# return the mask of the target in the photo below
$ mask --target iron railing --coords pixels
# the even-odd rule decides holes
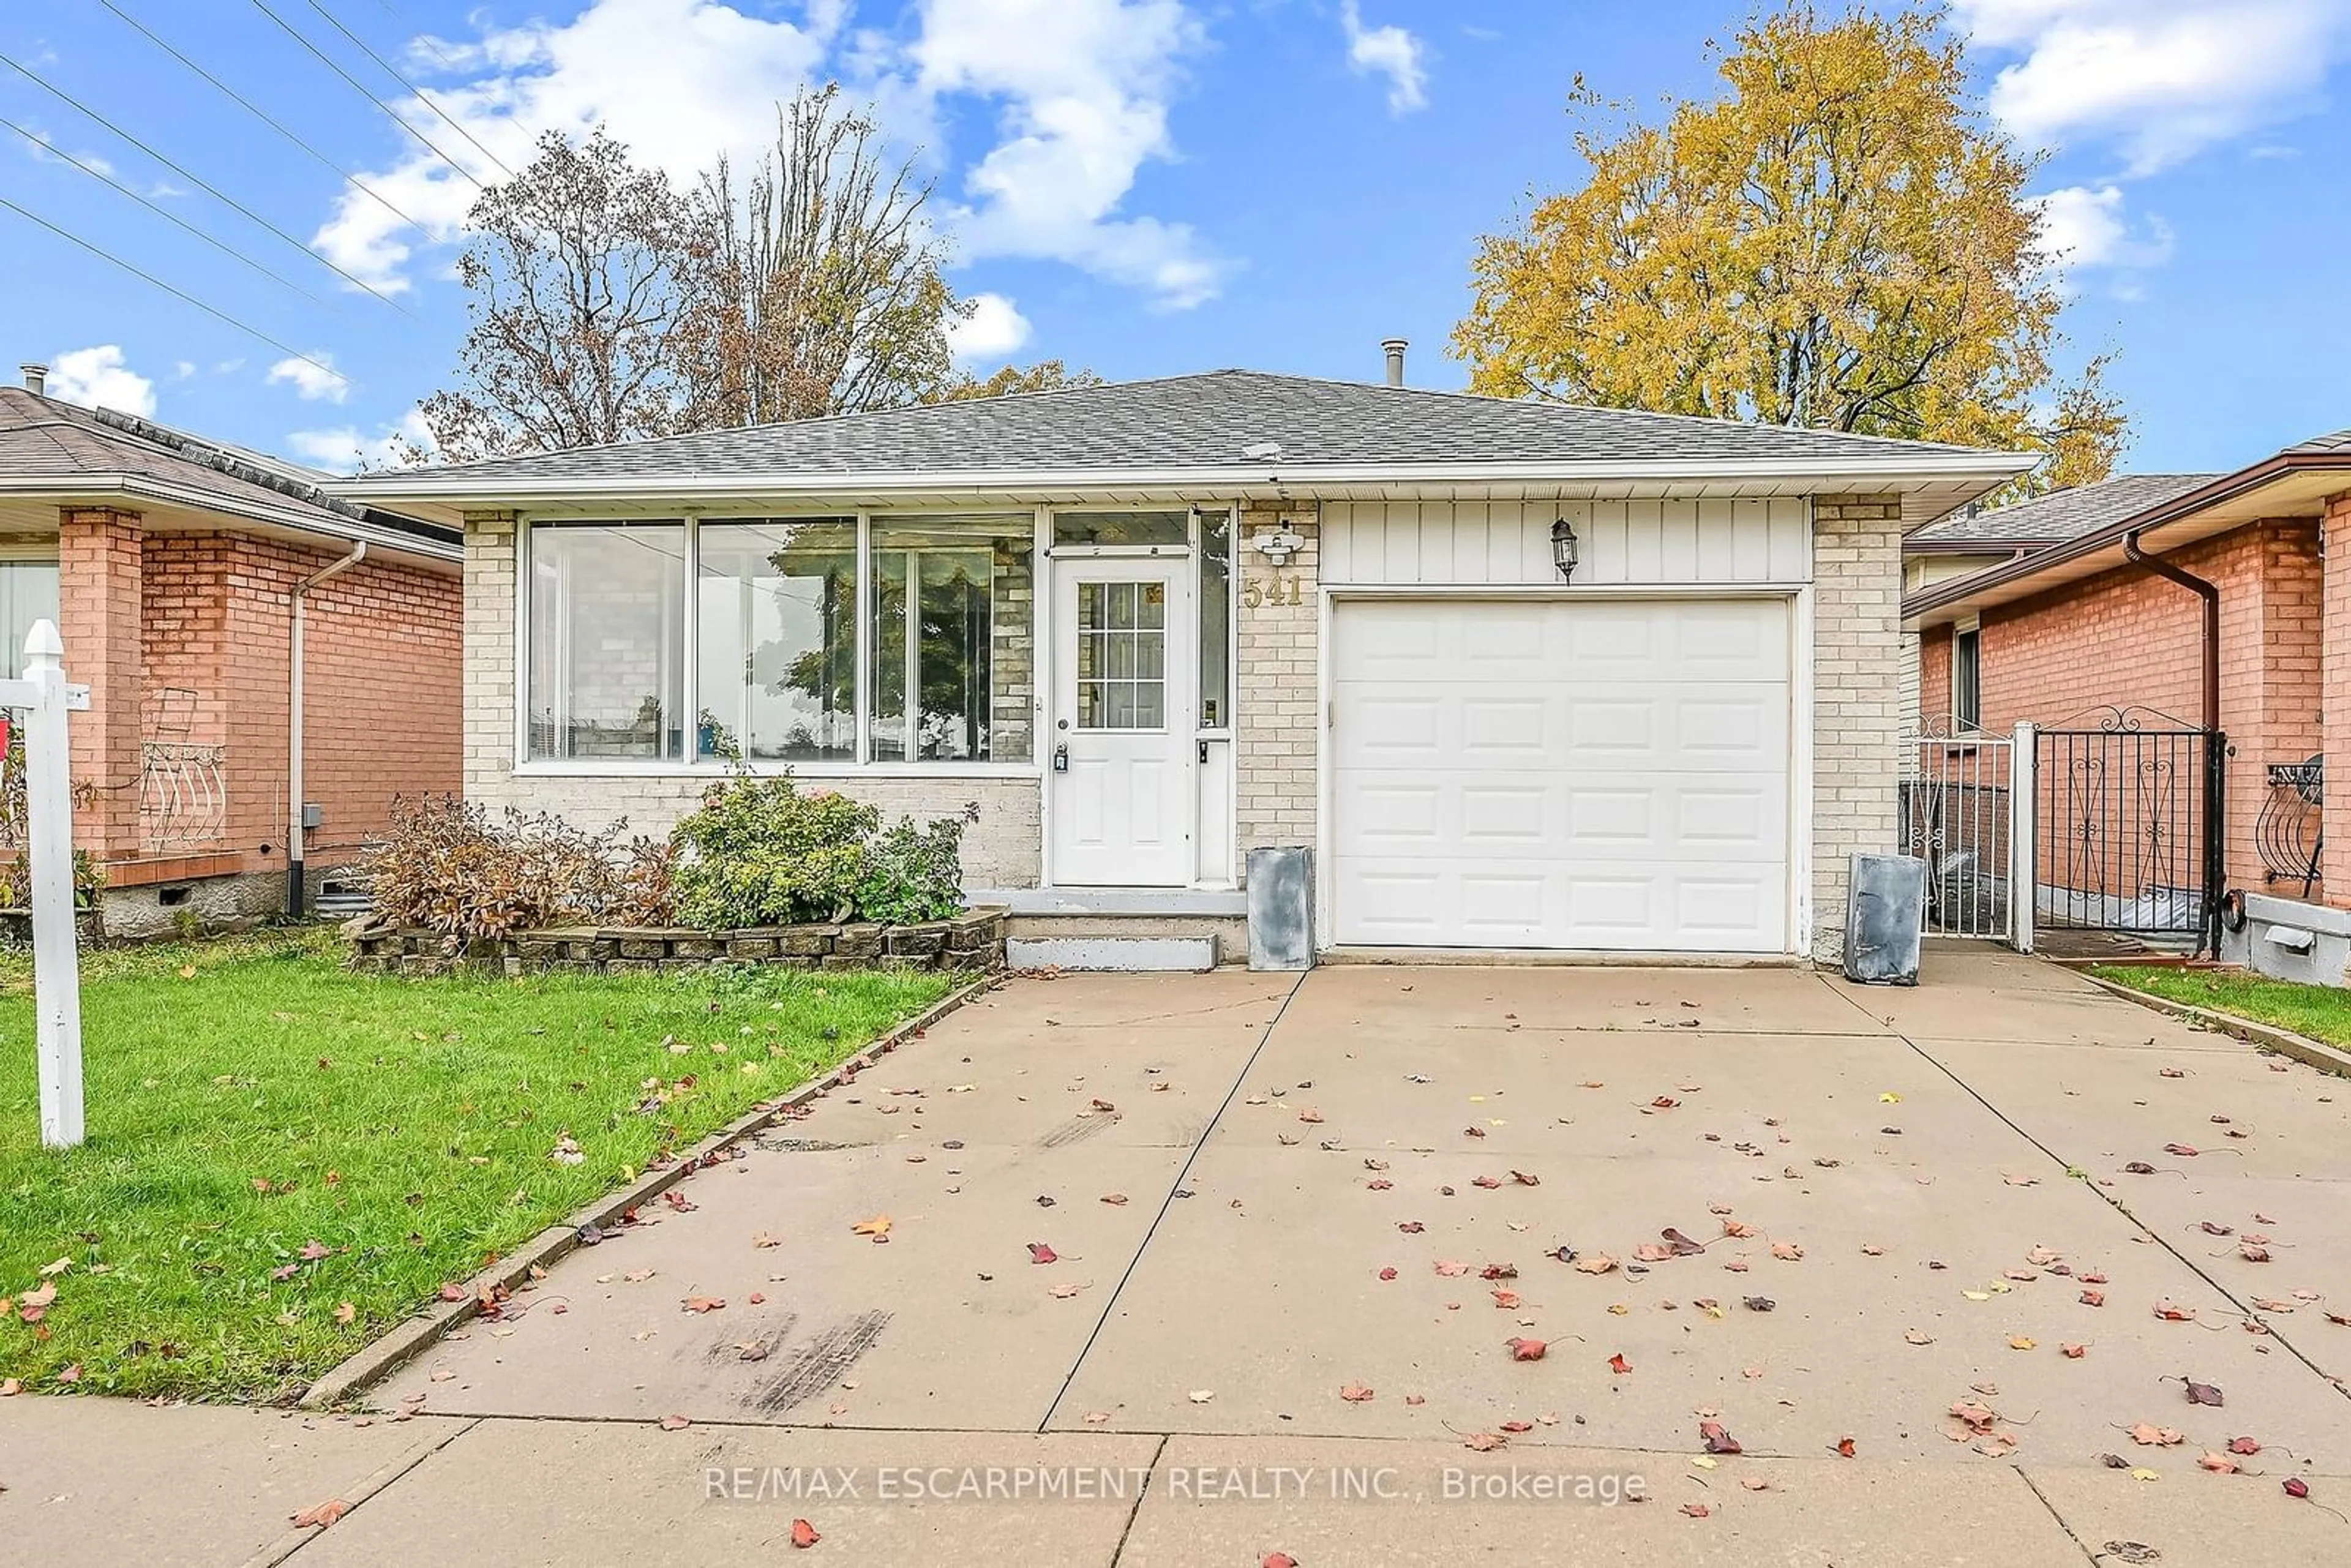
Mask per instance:
[[[2105,707],[2038,732],[2036,906],[2039,924],[2141,935],[2192,936],[2201,946],[2214,946],[2222,867],[2225,737],[2141,707]]]
[[[2301,882],[2303,897],[2309,897],[2319,876],[2323,847],[2324,755],[2319,753],[2300,763],[2270,763],[2265,770],[2269,792],[2255,821],[2254,837],[2265,883]]]

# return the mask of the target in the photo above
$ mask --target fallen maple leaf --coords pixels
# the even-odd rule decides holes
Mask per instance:
[[[2213,1385],[2183,1378],[2188,1403],[2219,1407],[2223,1406],[2224,1400],[2221,1390]]]
[[[340,1325],[348,1326],[356,1321],[358,1314],[357,1309],[352,1302],[346,1301],[340,1303],[334,1311],[334,1321]]]
[[[1661,1243],[1646,1242],[1635,1245],[1631,1254],[1635,1261],[1648,1263],[1667,1260],[1675,1256],[1673,1249]]]
[[[1711,1511],[1709,1506],[1703,1502],[1693,1501],[1682,1504],[1680,1511],[1692,1518],[1702,1519],[1708,1517]]]
[[[1498,1433],[1479,1432],[1465,1436],[1464,1446],[1475,1451],[1489,1452],[1507,1447],[1508,1438]]]
[[[2241,1436],[2231,1439],[2227,1447],[2229,1452],[2235,1455],[2247,1456],[2258,1454],[2262,1447],[2258,1440],[2249,1436]]]
[[[2084,1289],[2078,1299],[2081,1304],[2095,1307],[2102,1307],[2105,1303],[2105,1294],[2103,1291],[2095,1289]]]
[[[1439,1260],[1435,1264],[1435,1271],[1438,1276],[1449,1278],[1466,1276],[1470,1270],[1470,1265],[1463,1261],[1449,1260]]]
[[[1577,1256],[1572,1264],[1577,1271],[1596,1275],[1604,1275],[1619,1268],[1618,1260],[1604,1253],[1593,1253]]]
[[[345,1500],[339,1498],[325,1501],[304,1510],[291,1516],[291,1524],[294,1529],[302,1530],[330,1527],[349,1511],[350,1505]]]
[[[1543,1340],[1520,1337],[1515,1337],[1506,1342],[1515,1361],[1529,1362],[1541,1360],[1546,1354],[1547,1344]]]
[[[2241,1469],[2235,1459],[2224,1454],[2209,1451],[2200,1456],[2198,1462],[2200,1468],[2215,1473],[2235,1474]]]
[[[2300,1478],[2286,1478],[2282,1483],[2283,1489],[2288,1496],[2299,1500],[2307,1499],[2311,1493],[2307,1483]]]
[[[1620,1352],[1610,1356],[1608,1364],[1613,1373],[1620,1375],[1627,1374],[1632,1370],[1631,1364]]]
[[[2142,1422],[2133,1426],[2127,1430],[2134,1442],[2142,1446],[2176,1446],[2185,1442],[2184,1434],[2176,1429]]]
[[[1297,1561],[1286,1552],[1277,1551],[1267,1554],[1261,1560],[1259,1568],[1298,1568]]]
[[[1782,1260],[1800,1260],[1804,1255],[1803,1249],[1797,1243],[1787,1241],[1777,1241],[1772,1243],[1770,1249],[1772,1256]]]
[[[1933,1337],[1916,1328],[1912,1328],[1905,1332],[1906,1342],[1913,1345],[1923,1346],[1933,1343]]]
[[[661,1417],[659,1423],[660,1429],[666,1431],[675,1431],[684,1429],[692,1426],[691,1419],[684,1416],[672,1414]]]
[[[1398,1276],[1398,1270],[1393,1267],[1384,1267],[1378,1271],[1377,1278],[1384,1281],[1394,1281]]]
[[[1356,1384],[1350,1384],[1341,1387],[1340,1396],[1343,1401],[1354,1403],[1370,1402],[1374,1396],[1375,1391],[1370,1387]]]
[[[852,1234],[871,1236],[878,1240],[887,1237],[893,1226],[893,1219],[889,1215],[884,1214],[855,1223],[852,1227]]]
[[[1848,1436],[1840,1438],[1833,1447],[1834,1451],[1841,1457],[1848,1458],[1855,1457],[1856,1448],[1855,1439]]]
[[[1033,1264],[1050,1264],[1058,1260],[1058,1256],[1050,1245],[1042,1242],[1034,1242],[1026,1244]]]
[[[1741,1478],[1741,1484],[1744,1489],[1752,1491],[1761,1491],[1769,1489],[1771,1483],[1764,1478],[1753,1476]]]
[[[2086,1355],[2086,1345],[2079,1343],[2061,1343],[2061,1353],[2066,1359],[2080,1359]]]
[[[2020,1335],[2012,1336],[2009,1343],[2011,1349],[2021,1351],[2029,1351],[2036,1348],[2037,1342],[2030,1336]]]
[[[807,1549],[814,1546],[821,1538],[820,1532],[805,1518],[796,1518],[792,1522],[789,1533],[790,1544],[797,1549]]]
[[[1743,1452],[1742,1447],[1719,1420],[1706,1419],[1698,1424],[1706,1452],[1710,1455],[1736,1455]]]
[[[705,1314],[726,1307],[726,1301],[722,1298],[697,1295],[685,1298],[683,1302],[683,1310],[698,1314]]]
[[[2194,1321],[2194,1310],[2178,1306],[2167,1299],[2158,1301],[2153,1308],[2155,1315],[2165,1321],[2177,1322]]]
[[[1518,1291],[1505,1288],[1496,1288],[1490,1292],[1496,1308],[1503,1310],[1517,1310],[1521,1304],[1521,1298]]]

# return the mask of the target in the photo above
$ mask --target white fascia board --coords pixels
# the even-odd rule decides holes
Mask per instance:
[[[51,480],[0,480],[0,494],[55,499],[58,505],[107,504],[116,500],[144,501],[227,517],[268,524],[351,542],[361,542],[453,563],[463,559],[463,545],[374,525],[357,518],[340,518],[254,500],[225,497],[209,491],[131,474],[107,476],[78,476],[69,486]]]
[[[1322,489],[1355,486],[1650,483],[1776,481],[1827,490],[1861,483],[1897,489],[1956,478],[2005,480],[2032,466],[2032,455],[1965,451],[1841,460],[1735,459],[1697,463],[1681,459],[1563,463],[1328,465],[1289,470],[1232,465],[1155,469],[904,471],[825,475],[732,471],[671,476],[607,476],[505,479],[460,474],[375,476],[320,486],[347,499],[498,507],[537,500],[686,498],[706,495],[730,497],[766,492],[808,497],[958,491],[1013,492],[1159,489],[1286,492],[1310,496]]]

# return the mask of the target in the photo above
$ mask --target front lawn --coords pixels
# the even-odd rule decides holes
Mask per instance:
[[[433,1295],[636,1173],[843,1057],[951,989],[955,977],[925,972],[717,971],[661,976],[414,980],[351,975],[325,932],[88,955],[83,998],[89,1142],[62,1156],[39,1148],[30,970],[21,959],[0,960],[0,1376],[37,1389],[78,1385],[113,1393],[268,1399],[288,1396]]]
[[[2351,1045],[2351,990],[2279,980],[2241,970],[2116,966],[2094,968],[2092,974],[2173,1000],[2217,1009],[2334,1044]]]

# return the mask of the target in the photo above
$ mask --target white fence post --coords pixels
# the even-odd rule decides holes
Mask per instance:
[[[49,1148],[72,1148],[84,1141],[85,1125],[73,860],[68,684],[61,664],[63,646],[56,625],[43,619],[36,622],[26,640],[26,680],[34,691],[24,749],[27,805],[26,842],[34,945],[40,1119],[43,1144]]]
[[[2020,953],[2033,953],[2037,908],[2037,847],[2034,841],[2037,823],[2036,726],[2022,720],[2014,727],[2010,769],[2009,825],[2009,904],[2011,946]]]

